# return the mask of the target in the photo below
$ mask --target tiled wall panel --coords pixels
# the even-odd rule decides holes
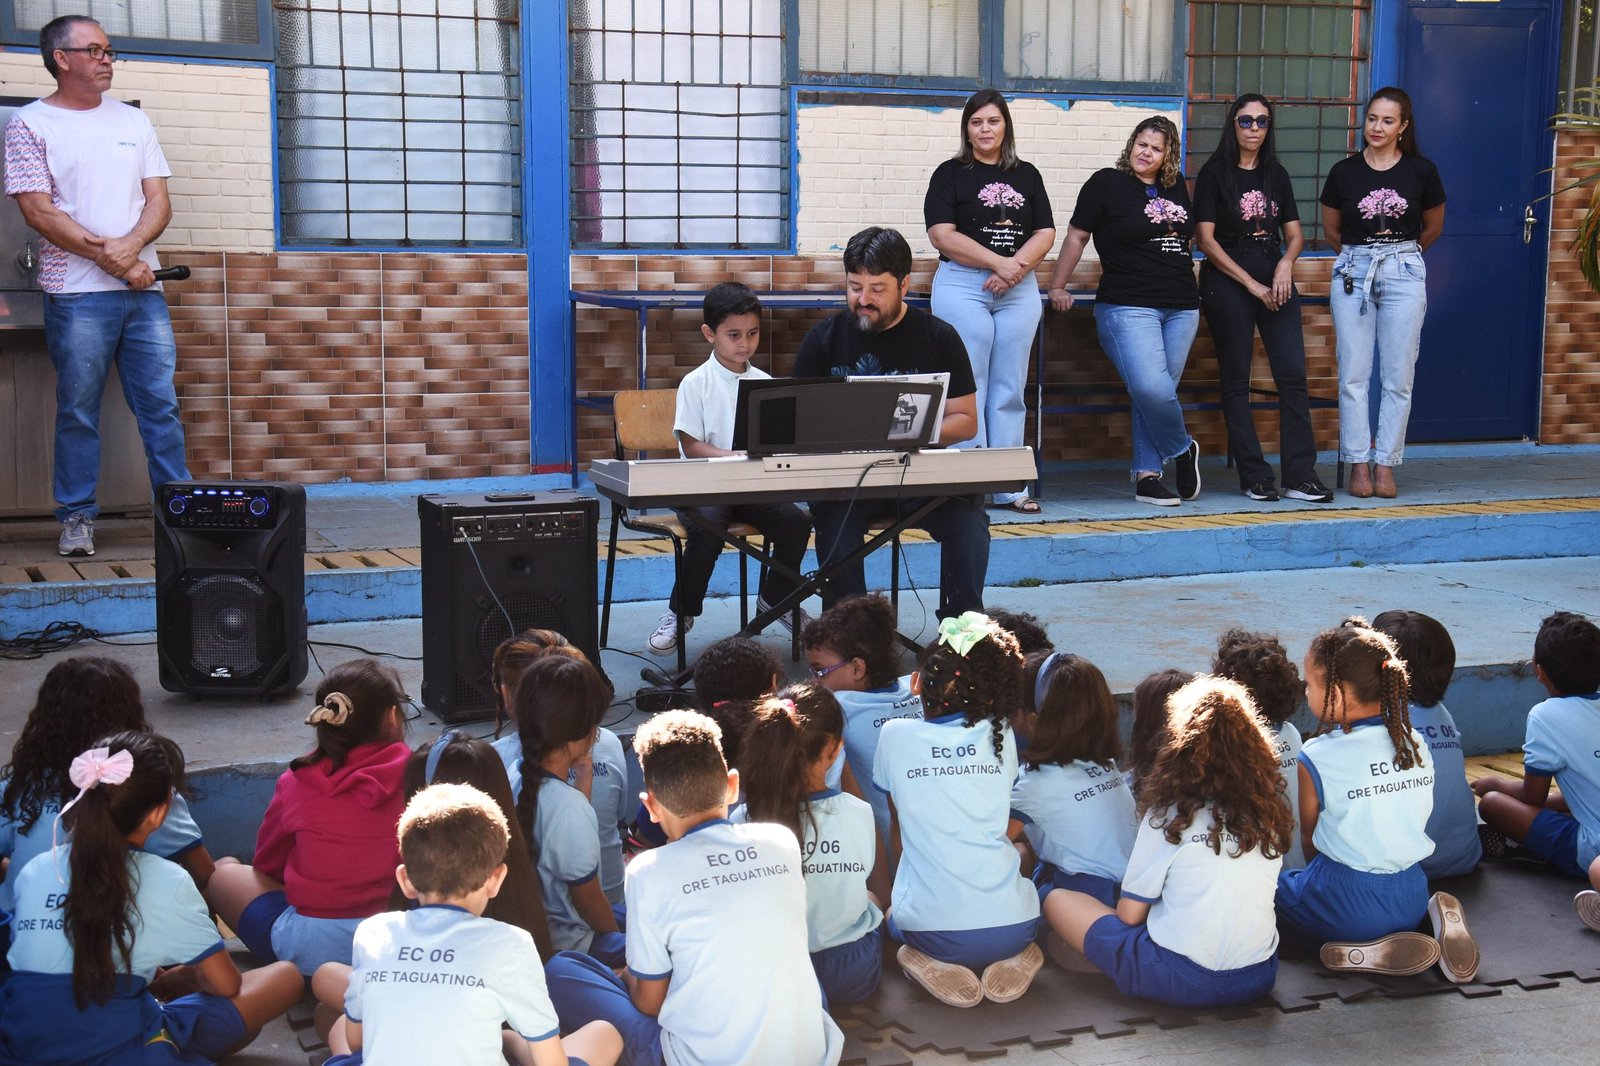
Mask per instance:
[[[1547,293],[1545,351],[1539,440],[1551,444],[1600,443],[1600,297],[1587,285],[1569,246],[1593,189],[1588,187],[1556,196],[1552,211],[1550,257]],[[1557,140],[1555,187],[1560,189],[1593,172],[1576,170],[1575,164],[1600,159],[1600,131],[1562,131]]]

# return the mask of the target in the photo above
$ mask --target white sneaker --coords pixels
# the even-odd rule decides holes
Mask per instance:
[[[62,521],[62,530],[58,542],[58,555],[63,556],[93,556],[95,552],[94,540],[95,522],[86,512],[75,512]]]
[[[661,616],[657,626],[648,639],[648,646],[655,652],[664,653],[673,651],[677,646],[680,634],[677,616],[670,611]],[[694,617],[683,617],[682,632],[685,634],[693,628]]]
[[[793,634],[796,629],[794,611],[789,611],[778,617],[773,624],[780,626],[786,633]],[[798,613],[798,628],[803,630],[813,619],[802,609]],[[771,605],[765,600],[758,597],[757,606],[757,614],[762,613],[768,610]]]

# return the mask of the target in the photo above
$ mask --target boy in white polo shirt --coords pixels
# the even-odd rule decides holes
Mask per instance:
[[[434,784],[411,799],[399,823],[402,862],[395,874],[405,895],[419,904],[414,910],[385,912],[361,922],[354,939],[354,964],[345,998],[346,1012],[329,1035],[333,1066],[452,1062],[474,1066],[500,1066],[508,1060],[542,1066],[562,1062],[613,1065],[623,1050],[615,1028],[599,1021],[561,1040],[532,937],[523,929],[480,917],[506,876],[507,823],[497,804],[480,790],[461,784]]]
[[[714,286],[704,298],[702,334],[712,347],[709,359],[686,375],[678,386],[674,430],[685,458],[731,456],[739,381],[769,379],[769,375],[749,364],[760,341],[761,305],[754,293],[741,283],[727,282]],[[678,512],[688,532],[678,577],[666,612],[649,638],[649,649],[659,653],[671,652],[701,612],[709,580],[724,543],[720,538],[696,525],[684,510]],[[771,542],[774,562],[794,574],[800,571],[811,528],[805,513],[792,503],[746,503],[695,508],[701,518],[723,528],[736,521],[754,526]],[[762,610],[794,591],[794,580],[769,568],[763,570],[757,608]],[[781,619],[786,627],[793,624],[792,614]]]
[[[628,970],[622,979],[588,956],[563,951],[545,969],[563,1028],[605,1019],[621,1030],[629,1063],[703,1064],[784,1063],[799,1066],[832,1066],[840,1061],[844,1036],[826,1012],[807,949],[806,891],[798,842],[790,829],[772,824],[732,825],[727,806],[738,793],[738,773],[725,767],[717,724],[698,712],[668,711],[642,726],[634,740],[646,786],[643,803],[670,842],[634,858],[625,871]]]

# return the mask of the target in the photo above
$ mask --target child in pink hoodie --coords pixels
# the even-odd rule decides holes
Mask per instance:
[[[398,705],[405,696],[396,672],[370,659],[358,659],[332,668],[317,689],[318,704],[306,720],[318,733],[315,750],[292,761],[279,779],[258,832],[253,866],[222,858],[205,894],[209,904],[260,961],[291,960],[307,977],[326,961],[350,963],[354,930],[361,920],[385,909],[399,856],[395,826],[406,802],[401,779],[410,752],[403,739],[405,723]]]

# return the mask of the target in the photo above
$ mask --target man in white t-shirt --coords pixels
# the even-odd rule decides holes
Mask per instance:
[[[43,237],[38,278],[44,293],[46,343],[57,374],[54,491],[57,519],[64,524],[57,551],[65,556],[94,554],[93,538],[100,459],[99,410],[106,379],[114,362],[143,439],[152,487],[188,477],[173,377],[177,351],[168,311],[153,272],[160,268],[153,245],[172,217],[166,182],[171,173],[149,120],[138,109],[107,97],[116,54],[100,24],[85,16],[64,16],[48,22],[39,35],[44,64],[57,82],[57,91],[18,110],[5,129],[5,192],[16,200],[26,222]]]

